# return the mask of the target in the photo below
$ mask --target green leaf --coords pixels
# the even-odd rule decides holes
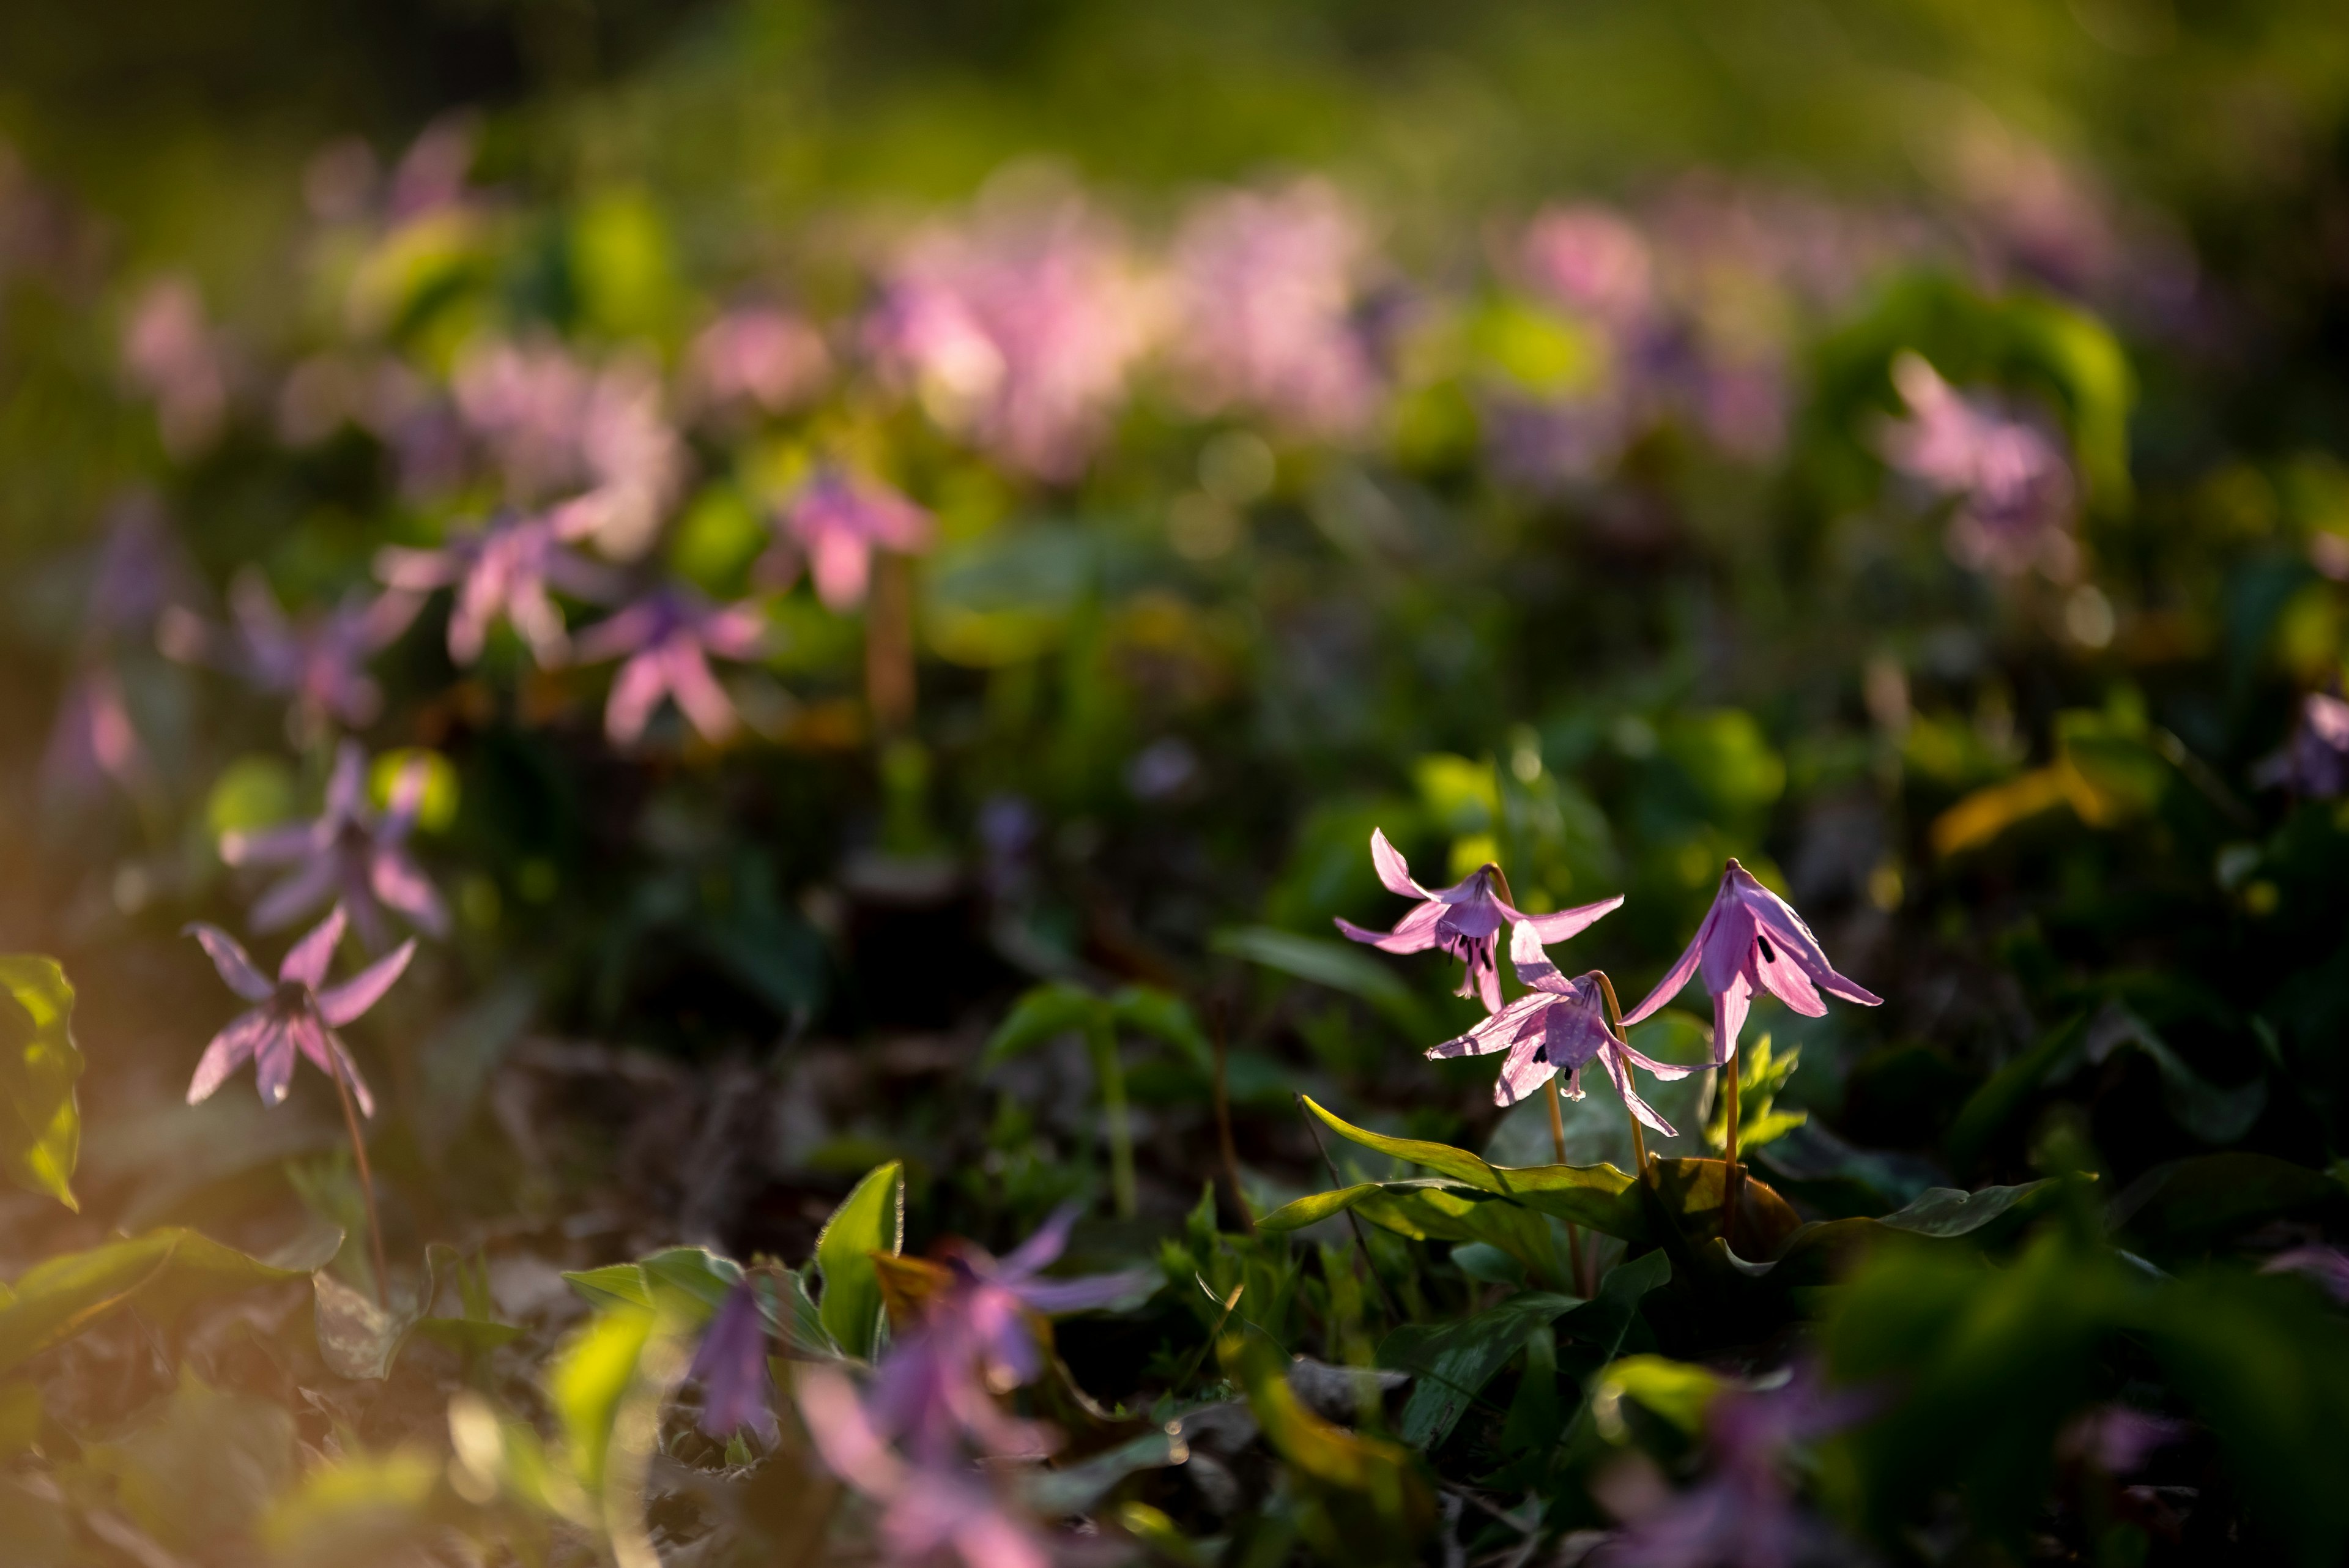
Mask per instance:
[[[169,1548],[212,1558],[222,1546],[241,1538],[272,1499],[295,1477],[294,1416],[274,1401],[211,1388],[185,1372],[160,1420],[114,1443],[90,1445],[84,1450],[94,1468],[115,1478],[117,1497],[140,1528]]]
[[[1404,1442],[1422,1449],[1443,1443],[1491,1378],[1522,1348],[1530,1334],[1581,1303],[1576,1297],[1541,1293],[1517,1294],[1462,1322],[1441,1325],[1405,1324],[1392,1331],[1375,1353],[1378,1366],[1413,1373],[1415,1384],[1400,1417],[1399,1434]]]
[[[586,1271],[564,1272],[562,1276],[590,1306],[599,1312],[618,1309],[651,1310],[653,1303],[650,1287],[640,1264],[635,1262],[607,1265]]]
[[[1992,1186],[1972,1192],[1945,1188],[1930,1188],[1902,1209],[1865,1223],[1930,1237],[1952,1238],[1973,1232],[2001,1218],[2017,1207],[2054,1189],[2059,1184],[2052,1179],[2013,1186]]]
[[[85,1061],[71,1037],[70,1021],[76,993],[54,960],[32,955],[0,955],[0,990],[9,1000],[0,1003],[0,1167],[20,1188],[56,1199],[72,1210],[79,1208],[69,1185],[78,1161],[81,1128],[75,1088]]]
[[[1670,1423],[1686,1435],[1693,1438],[1701,1429],[1705,1410],[1723,1387],[1723,1378],[1707,1367],[1642,1354],[1610,1362],[1593,1381],[1590,1406],[1600,1432],[1611,1441],[1621,1441],[1626,1430],[1619,1407],[1627,1397]]]
[[[652,1306],[697,1328],[714,1315],[730,1290],[744,1277],[740,1263],[699,1247],[679,1247],[654,1253],[639,1262]]]
[[[130,1298],[166,1270],[181,1232],[165,1231],[43,1262],[16,1281],[10,1296],[0,1307],[0,1373],[8,1372],[42,1350],[80,1332],[99,1316]]]
[[[872,1256],[875,1252],[895,1254],[902,1249],[904,1222],[904,1185],[902,1163],[892,1161],[871,1170],[828,1219],[816,1242],[815,1262],[823,1285],[819,1306],[820,1321],[831,1338],[848,1356],[870,1360],[874,1353],[882,1324],[883,1295]]]
[[[414,1319],[390,1310],[323,1270],[314,1275],[315,1333],[321,1357],[336,1376],[354,1380],[380,1380],[387,1377]]]
[[[549,1397],[565,1438],[573,1469],[582,1488],[590,1498],[600,1495],[605,1457],[617,1412],[636,1376],[638,1365],[656,1326],[655,1313],[622,1306],[595,1315],[565,1343],[551,1368],[547,1386]]]
[[[1435,1518],[1433,1499],[1409,1450],[1393,1443],[1348,1431],[1321,1418],[1305,1407],[1288,1378],[1288,1359],[1259,1333],[1226,1334],[1217,1343],[1218,1358],[1226,1375],[1243,1389],[1266,1439],[1309,1496],[1310,1508],[1299,1523],[1315,1547],[1333,1559],[1386,1563],[1415,1561],[1415,1544],[1432,1530]]]
[[[1405,1033],[1416,1038],[1433,1038],[1438,1032],[1419,999],[1393,970],[1350,943],[1266,927],[1223,928],[1211,935],[1210,950],[1359,998],[1385,1016]]]
[[[262,1520],[258,1532],[273,1568],[346,1568],[363,1563],[419,1563],[433,1562],[435,1547],[447,1540],[447,1521],[435,1516],[446,1464],[435,1451],[413,1445],[378,1453],[353,1452],[312,1469],[298,1485],[274,1501]]]
[[[1169,992],[1151,987],[1129,986],[1113,994],[1109,1002],[1111,1016],[1121,1026],[1155,1037],[1177,1047],[1193,1066],[1205,1075],[1213,1073],[1213,1049],[1187,1004]]]
[[[984,1071],[1064,1034],[1093,1030],[1104,1019],[1104,1003],[1090,992],[1061,981],[1037,986],[1022,994],[986,1044],[978,1066]]]
[[[1309,1112],[1341,1137],[1359,1145],[1436,1171],[1452,1179],[1489,1193],[1505,1196],[1535,1210],[1585,1224],[1627,1240],[1648,1241],[1648,1227],[1634,1179],[1610,1164],[1588,1166],[1495,1167],[1465,1150],[1431,1141],[1392,1137],[1352,1126],[1304,1096],[1303,1102]]]

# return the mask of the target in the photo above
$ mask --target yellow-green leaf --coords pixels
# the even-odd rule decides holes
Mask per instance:
[[[71,1210],[79,1208],[69,1184],[78,1161],[80,1128],[76,1086],[85,1061],[71,1037],[70,1023],[75,992],[56,961],[35,955],[0,955],[0,1168],[21,1188],[57,1199]]]

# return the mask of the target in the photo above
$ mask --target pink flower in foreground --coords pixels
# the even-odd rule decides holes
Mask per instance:
[[[740,722],[735,707],[708,666],[710,655],[740,661],[758,656],[762,639],[762,618],[752,606],[715,607],[681,585],[660,587],[580,634],[575,642],[575,661],[587,664],[626,659],[613,681],[606,709],[606,732],[616,743],[626,746],[640,738],[663,697],[673,699],[693,726],[713,743],[729,738]]]
[[[1717,896],[1690,946],[1651,993],[1623,1019],[1627,1027],[1651,1015],[1675,996],[1702,965],[1704,983],[1714,1002],[1713,1063],[1718,1066],[1734,1058],[1739,1033],[1754,996],[1765,990],[1806,1016],[1823,1016],[1826,1009],[1819,991],[1864,1005],[1880,1005],[1881,999],[1835,971],[1800,915],[1733,859],[1728,860]]]
[[[1568,1073],[1567,1096],[1582,1099],[1581,1069],[1596,1058],[1604,1068],[1625,1103],[1639,1119],[1669,1137],[1675,1130],[1637,1094],[1630,1068],[1635,1064],[1667,1082],[1687,1076],[1694,1068],[1658,1062],[1633,1049],[1609,1029],[1596,973],[1568,981],[1542,951],[1542,938],[1532,921],[1520,921],[1512,929],[1511,958],[1519,979],[1530,991],[1463,1034],[1427,1050],[1430,1060],[1506,1051],[1495,1095],[1496,1104],[1508,1106],[1525,1099],[1558,1072]]]
[[[1578,933],[1622,903],[1621,896],[1542,916],[1526,916],[1502,900],[1496,889],[1500,877],[1498,867],[1489,863],[1452,887],[1431,892],[1412,878],[1406,860],[1378,828],[1370,840],[1372,861],[1381,882],[1392,893],[1421,900],[1389,933],[1375,932],[1340,918],[1333,922],[1344,936],[1394,954],[1437,949],[1465,961],[1466,972],[1457,995],[1480,995],[1489,1013],[1501,1009],[1500,985],[1495,956],[1498,934],[1505,922],[1524,922],[1533,928],[1542,944],[1562,941]]]
[[[703,1405],[698,1425],[706,1434],[723,1440],[748,1428],[771,1444],[779,1432],[772,1408],[772,1381],[767,1366],[768,1334],[755,1283],[748,1277],[733,1285],[704,1334],[687,1376],[703,1386]]]
[[[892,1562],[926,1564],[950,1549],[967,1568],[1048,1568],[1052,1557],[1045,1535],[990,1487],[983,1470],[960,1462],[910,1463],[890,1446],[844,1373],[811,1363],[798,1367],[794,1379],[800,1408],[824,1465],[852,1488],[882,1506],[881,1542]]]
[[[389,808],[379,816],[367,806],[366,754],[357,742],[347,739],[339,746],[322,815],[313,821],[252,834],[232,832],[222,836],[219,851],[228,866],[287,867],[291,871],[256,902],[250,913],[254,930],[279,929],[328,901],[353,913],[362,941],[372,950],[383,947],[387,934],[383,909],[396,910],[420,931],[445,938],[449,928],[448,909],[405,846],[419,811],[428,774],[424,758],[411,759],[398,777]]]
[[[931,514],[882,482],[829,466],[818,472],[783,505],[781,519],[788,539],[806,555],[816,592],[827,607],[842,612],[862,603],[868,587],[872,552],[878,547],[909,555],[927,548],[933,534]]]
[[[2305,798],[2330,799],[2349,792],[2349,703],[2333,695],[2312,691],[2303,697],[2297,723],[2284,748],[2254,769],[2253,781],[2266,787],[2282,786]]]
[[[863,334],[885,374],[912,387],[935,420],[1010,465],[1047,480],[1064,483],[1079,475],[1125,395],[1128,374],[1151,342],[1154,310],[1112,232],[1080,199],[988,206],[966,227],[933,229],[916,239],[885,281],[883,298]]]
[[[490,627],[502,617],[513,626],[543,669],[561,662],[568,649],[567,629],[550,589],[591,600],[608,597],[615,586],[610,572],[564,548],[565,542],[585,530],[580,514],[559,510],[550,514],[500,520],[479,533],[457,537],[436,551],[388,546],[378,552],[374,566],[378,578],[397,590],[419,594],[452,585],[458,590],[447,633],[450,656],[460,666],[476,662],[484,649]]]
[[[371,722],[381,708],[381,690],[365,671],[364,661],[397,638],[413,619],[422,602],[419,595],[394,590],[374,597],[354,590],[334,609],[298,624],[287,617],[258,570],[246,569],[231,587],[233,633],[212,628],[187,610],[168,608],[158,627],[158,640],[166,655],[187,662],[208,662],[237,673],[259,690],[291,696],[295,727],[313,732],[332,720],[357,727]]]
[[[1903,352],[1891,368],[1894,383],[1909,410],[1909,420],[1888,425],[1881,435],[1885,455],[1894,466],[1961,502],[1950,525],[1950,548],[1958,560],[1971,567],[2015,576],[2037,566],[2060,581],[2077,570],[2077,545],[2071,533],[2077,493],[2070,467],[2054,439],[2038,426],[1955,391],[1920,356]]]
[[[1262,410],[1281,421],[1310,432],[1344,433],[1361,425],[1373,410],[1381,381],[1354,309],[1370,245],[1364,224],[1334,187],[1320,180],[1303,180],[1277,192],[1230,192],[1210,197],[1192,209],[1176,238],[1172,257],[1179,316],[1171,350],[1196,400],[1210,410],[1237,404]]]
[[[290,1089],[297,1050],[321,1071],[347,1082],[362,1113],[372,1116],[372,1098],[336,1030],[360,1017],[380,999],[406,969],[415,951],[414,939],[337,986],[325,986],[327,967],[345,929],[346,916],[340,905],[288,951],[274,985],[253,963],[243,950],[229,934],[207,923],[193,923],[185,929],[201,942],[228,988],[257,1005],[234,1019],[212,1040],[199,1063],[186,1096],[191,1106],[203,1101],[248,1060],[254,1064],[257,1086],[264,1104],[282,1104]]]

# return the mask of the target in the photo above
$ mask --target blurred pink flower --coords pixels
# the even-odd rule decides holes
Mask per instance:
[[[404,631],[421,606],[421,597],[397,589],[373,596],[355,589],[335,608],[298,624],[287,617],[257,568],[246,568],[231,586],[233,632],[218,628],[177,606],[166,609],[157,627],[158,644],[168,656],[184,662],[207,662],[237,674],[261,691],[292,697],[291,722],[297,731],[314,733],[334,720],[358,728],[372,722],[381,708],[381,689],[364,670],[364,662]]]
[[[248,1059],[254,1064],[259,1092],[265,1104],[282,1104],[290,1089],[297,1050],[322,1071],[348,1084],[362,1113],[372,1116],[372,1098],[336,1030],[356,1020],[376,1003],[403,972],[415,953],[414,939],[337,986],[325,985],[327,968],[345,929],[345,913],[338,904],[320,925],[298,940],[285,956],[274,984],[255,968],[243,948],[224,931],[200,921],[185,929],[201,942],[225,983],[243,999],[260,1004],[235,1018],[212,1040],[201,1059],[186,1096],[191,1106],[203,1101]]]
[[[1943,493],[1960,498],[1949,529],[1951,555],[1968,567],[2014,576],[2037,566],[2060,582],[2077,572],[2078,549],[2072,530],[2077,496],[2073,474],[2056,441],[2041,427],[1953,390],[1920,356],[1903,352],[1891,368],[1894,384],[1909,410],[1909,420],[1887,424],[1880,436],[1886,457],[1895,467]]]
[[[1284,424],[1315,435],[1340,435],[1360,429],[1373,410],[1382,387],[1355,312],[1371,251],[1366,226],[1350,204],[1327,182],[1308,178],[1272,192],[1224,192],[1195,203],[1175,238],[1173,257],[1175,320],[1169,348],[1195,401],[1209,411],[1237,406],[1261,410]]]
[[[1038,200],[986,203],[965,225],[933,228],[916,238],[885,278],[881,302],[864,326],[864,339],[885,377],[915,392],[936,421],[1017,469],[1059,483],[1078,476],[1125,396],[1128,375],[1150,345],[1156,314],[1152,298],[1111,229],[1075,195]]]
[[[584,478],[578,443],[592,391],[593,377],[562,345],[547,339],[523,344],[500,339],[471,346],[458,358],[450,383],[459,410],[469,428],[486,443],[502,472],[511,500],[525,505],[544,500]]]
[[[569,539],[585,531],[585,514],[568,508],[536,516],[502,518],[477,533],[457,536],[436,551],[388,546],[378,553],[374,567],[379,579],[398,591],[424,594],[446,586],[458,588],[447,634],[450,656],[459,665],[471,665],[481,656],[491,626],[502,616],[512,625],[543,669],[562,662],[569,648],[564,616],[551,596],[551,588],[589,600],[610,597],[616,587],[613,573],[562,547]]]
[[[132,305],[121,344],[122,363],[134,386],[157,403],[160,432],[166,451],[175,459],[191,459],[211,446],[222,431],[228,410],[230,385],[225,354],[192,279],[173,274],[150,283]]]
[[[755,1283],[748,1277],[732,1286],[706,1331],[687,1376],[702,1386],[704,1401],[698,1425],[707,1435],[725,1440],[746,1428],[756,1431],[770,1444],[777,1439],[778,1428],[772,1407],[772,1382],[768,1366],[768,1334]]]
[[[1599,1062],[1628,1107],[1643,1123],[1670,1137],[1675,1130],[1637,1094],[1630,1068],[1635,1064],[1666,1082],[1687,1076],[1694,1068],[1658,1062],[1633,1049],[1609,1027],[1596,973],[1568,981],[1542,951],[1543,939],[1534,922],[1520,920],[1512,930],[1511,959],[1518,978],[1529,992],[1475,1025],[1469,1033],[1428,1049],[1430,1060],[1506,1051],[1495,1088],[1495,1102],[1506,1107],[1524,1100],[1558,1072],[1569,1075],[1565,1093],[1578,1101],[1584,1096],[1579,1073],[1594,1058]]]
[[[2253,781],[2266,787],[2282,786],[2307,798],[2332,799],[2349,792],[2349,702],[2328,693],[2313,692],[2303,695],[2292,733],[2282,749],[2261,762],[2253,771]]]
[[[790,547],[806,556],[816,591],[826,607],[837,612],[861,605],[867,590],[873,550],[880,547],[906,555],[926,549],[933,533],[931,514],[881,481],[831,465],[817,471],[783,505],[781,521]],[[762,574],[787,583],[796,566],[786,559],[780,569]]]
[[[734,705],[708,667],[710,655],[738,660],[756,658],[762,643],[763,620],[753,606],[713,607],[689,588],[675,585],[659,587],[580,634],[574,645],[574,662],[592,663],[626,659],[613,681],[606,709],[606,732],[616,744],[628,745],[639,739],[663,697],[672,698],[696,729],[712,743],[730,738],[740,722]]]
[[[2314,1243],[2282,1251],[2268,1259],[2260,1271],[2264,1273],[2296,1272],[2312,1279],[2340,1303],[2349,1305],[2349,1253],[2331,1245]]]
[[[692,344],[688,358],[688,381],[700,403],[719,407],[748,402],[769,413],[784,413],[813,399],[832,372],[832,360],[822,333],[802,316],[767,305],[730,309],[704,328]]]
[[[685,448],[663,412],[660,381],[651,364],[626,356],[593,373],[558,344],[494,341],[474,347],[460,360],[450,384],[465,423],[488,445],[504,475],[510,500],[527,508],[564,493],[570,536],[592,539],[608,556],[632,560],[649,548],[685,475]]]
[[[1713,1064],[1724,1064],[1735,1056],[1739,1034],[1753,996],[1766,990],[1801,1014],[1816,1017],[1827,1010],[1818,990],[1861,1005],[1880,1006],[1881,999],[1834,971],[1800,914],[1730,858],[1714,901],[1689,947],[1645,1000],[1623,1017],[1626,1027],[1646,1019],[1673,999],[1702,965],[1703,981],[1714,1002]]]
[[[130,717],[119,677],[109,664],[93,663],[81,670],[68,685],[60,702],[42,763],[42,782],[53,794],[63,797],[79,794],[105,779],[127,790],[138,790],[151,776],[147,755]]]
[[[1333,922],[1344,936],[1394,954],[1438,949],[1464,961],[1467,968],[1458,996],[1481,996],[1489,1014],[1501,1009],[1501,992],[1495,956],[1498,934],[1505,922],[1523,922],[1535,932],[1538,943],[1564,941],[1623,903],[1620,896],[1542,916],[1526,916],[1503,900],[1497,890],[1499,868],[1489,863],[1452,887],[1430,892],[1412,878],[1406,860],[1378,828],[1372,830],[1370,853],[1381,882],[1393,894],[1420,900],[1388,933],[1375,932],[1340,918]]]
[[[1657,302],[1654,268],[1647,243],[1634,223],[1609,209],[1592,204],[1546,209],[1531,223],[1521,243],[1519,264],[1529,285],[1553,301],[1617,331],[1635,330],[1644,324]]]
[[[220,840],[221,858],[231,867],[285,867],[291,870],[254,904],[249,915],[255,931],[279,929],[328,901],[352,912],[363,944],[379,950],[388,938],[384,909],[396,910],[416,928],[437,938],[448,935],[448,909],[407,848],[429,774],[424,758],[414,758],[400,771],[388,809],[378,816],[367,800],[367,773],[364,750],[355,740],[341,742],[319,818],[256,833],[230,832]]]
[[[477,154],[480,127],[479,114],[467,109],[441,114],[420,132],[392,171],[388,194],[388,218],[396,224],[463,203],[466,195],[467,181]]]

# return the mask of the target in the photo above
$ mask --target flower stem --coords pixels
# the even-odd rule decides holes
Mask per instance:
[[[885,739],[902,733],[911,726],[916,701],[916,679],[910,560],[883,550],[874,554],[866,613],[866,680],[868,707],[875,734]]]
[[[1652,1183],[1653,1174],[1640,1122],[1627,1097],[1624,1106],[1638,1172],[1641,1179]],[[1604,971],[1595,971],[1605,1002],[1609,1027],[1619,1043],[1626,1042],[1621,1009],[1610,979]]]
[[[1743,1171],[1738,1159],[1740,1100],[1739,1071],[1737,1060],[1733,1057],[1720,1069],[1723,1075],[1727,1098],[1725,1103],[1723,1229],[1726,1235],[1729,1216],[1733,1211]]]
[[[387,1261],[370,1168],[354,1100],[337,1054],[329,1050],[329,1059],[336,1063],[333,1075],[354,1153],[370,1239],[374,1269],[375,1299],[378,1306],[386,1305],[388,1288]]]
[[[1124,1079],[1112,1025],[1102,1020],[1088,1033],[1095,1071],[1103,1103],[1111,1159],[1111,1178],[1113,1205],[1120,1219],[1132,1219],[1138,1213],[1138,1203],[1132,1129]]]
[[[1556,1162],[1562,1167],[1567,1163],[1560,1095],[1554,1074],[1545,1085]],[[1583,1244],[1578,1226],[1570,1220],[1565,1221],[1568,1244],[1570,1275],[1578,1290],[1587,1295],[1590,1293],[1585,1274]]]

